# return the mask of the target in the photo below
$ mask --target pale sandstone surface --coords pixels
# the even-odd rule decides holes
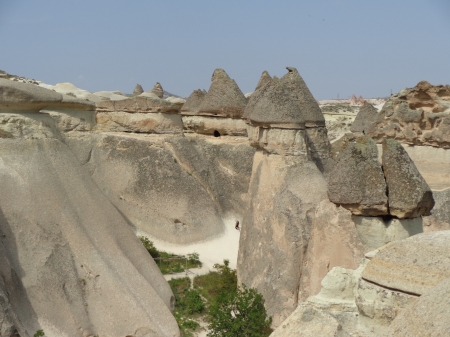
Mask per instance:
[[[179,111],[179,106],[164,99],[147,97],[142,95],[137,96],[116,101],[112,100],[104,100],[96,103],[97,112],[114,112],[139,113],[170,113],[177,114]]]
[[[219,68],[215,70],[212,76],[210,88],[203,99],[198,111],[198,115],[209,115],[234,118],[241,118],[247,102],[247,100],[234,80],[230,78],[224,70]]]
[[[227,135],[236,136],[240,136],[247,137],[247,126],[243,119],[239,119],[218,117],[204,116],[183,116],[182,120],[185,132],[194,132],[199,134],[212,135],[217,135],[217,131],[219,136]]]
[[[180,115],[175,114],[157,113],[132,113],[121,111],[109,111],[107,112],[98,112],[96,115],[96,130],[104,132],[125,132],[144,133],[167,134],[183,134],[183,123]]]
[[[448,309],[450,305],[450,278],[447,278],[424,294],[414,303],[401,312],[392,323],[389,329],[387,336],[392,337],[444,337],[450,335],[450,312]]]
[[[373,258],[364,271],[362,277],[367,280],[387,288],[394,289],[403,292],[421,295],[442,281],[450,276],[450,258],[449,249],[450,231],[440,231],[416,235],[404,240],[390,243]]]
[[[404,143],[418,145],[429,145],[444,148],[450,148],[450,142],[449,134],[450,126],[450,86],[438,85],[434,86],[425,81],[418,83],[415,87],[404,89],[397,94],[391,96],[378,115],[376,122],[369,128],[369,135],[378,141],[380,141],[385,138],[394,138]]]
[[[370,137],[367,136],[357,137],[355,142],[349,142],[343,146],[343,152],[339,155],[333,168],[330,173],[328,181],[328,196],[331,201],[348,209],[355,215],[372,216],[388,215],[388,197],[386,193],[386,184],[383,172],[380,164],[378,161],[378,152],[376,144]]]
[[[246,210],[246,197],[251,173],[252,159],[255,150],[249,146],[245,138],[222,137],[218,138],[196,135],[185,137],[173,135],[154,135],[115,133],[86,134],[82,133],[71,133],[66,135],[65,141],[74,152],[79,160],[91,174],[93,179],[103,192],[136,229],[165,241],[173,243],[187,244],[213,237],[223,233],[223,219],[230,217],[241,219]]]
[[[273,319],[273,326],[277,326],[294,311],[297,305],[300,280],[302,273],[302,266],[306,258],[306,250],[310,237],[315,207],[322,200],[326,198],[326,183],[322,175],[313,162],[299,156],[264,155],[261,151],[257,151],[254,157],[251,180],[248,192],[249,207],[244,217],[241,233],[237,268],[239,282],[258,289],[265,299],[265,305]]]
[[[122,216],[105,197],[65,144],[54,138],[41,139],[2,139],[0,177],[3,192],[0,197],[1,216],[0,225],[5,256],[12,268],[1,270],[13,309],[30,335],[39,329],[43,329],[47,336],[80,336],[89,334],[105,336],[132,335],[138,330],[147,330],[150,336],[179,336],[178,328],[169,310],[173,305],[173,295],[157,267]]]
[[[93,94],[101,98],[101,100],[109,100],[118,101],[123,100],[128,98],[128,97],[122,94],[118,94],[117,92],[105,91],[101,91],[97,92],[94,92]]]
[[[383,170],[386,180],[388,192],[389,211],[391,215],[401,218],[412,218],[429,214],[434,205],[434,200],[431,190],[407,153],[400,143],[391,139],[385,139],[382,144],[383,148],[382,161]]]

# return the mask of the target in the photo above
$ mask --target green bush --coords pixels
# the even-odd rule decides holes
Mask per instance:
[[[37,330],[35,334],[34,333],[33,337],[40,337],[45,336],[45,334],[43,330]]]
[[[140,236],[139,238],[144,246],[152,257],[155,258],[159,257],[160,253],[154,245],[153,242],[148,239],[148,237]]]
[[[264,301],[262,295],[252,288],[246,288],[245,284],[241,289],[231,292],[222,291],[211,305],[209,309],[208,317],[210,330],[208,334],[209,337],[264,337],[269,336],[272,331],[270,327],[272,318],[268,318],[264,306]]]

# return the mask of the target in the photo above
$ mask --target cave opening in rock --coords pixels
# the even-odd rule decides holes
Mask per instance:
[[[219,131],[218,130],[214,130],[214,137],[220,137],[221,136]]]

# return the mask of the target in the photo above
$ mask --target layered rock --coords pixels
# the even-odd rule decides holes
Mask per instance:
[[[137,96],[143,93],[144,91],[141,85],[140,84],[136,84],[136,86],[134,90],[133,89],[133,94],[131,95],[136,96]]]
[[[147,92],[155,94],[158,98],[162,99],[164,96],[164,91],[160,83],[158,82],[157,82],[152,89]]]
[[[165,134],[163,133],[173,133],[182,134],[183,130],[183,126],[181,118],[178,114],[179,110],[179,106],[166,100],[139,95],[138,96],[118,101],[109,100],[98,102],[96,120],[97,124],[96,129],[100,131],[110,131]]]
[[[330,201],[349,209],[353,214],[367,216],[379,216],[388,214],[388,198],[386,194],[386,183],[380,163],[378,161],[378,152],[376,143],[368,136],[358,138],[355,142],[349,142],[344,151],[339,157],[333,169],[330,173],[328,184],[328,194]]]
[[[243,111],[247,101],[234,80],[230,79],[223,69],[216,69],[213,74],[210,87],[207,93],[198,89],[193,92],[182,107],[183,122],[185,127],[185,131],[209,135],[213,135],[217,137],[225,135],[242,136],[247,136],[245,122],[241,119]]]
[[[425,81],[421,81],[413,88],[407,88],[390,97],[377,117],[376,121],[371,127],[368,134],[378,142],[385,138],[392,138],[408,144],[421,145],[429,145],[444,148],[450,148],[450,86],[446,85],[438,85],[434,86]]]
[[[325,126],[325,119],[317,102],[312,95],[296,68],[291,67],[287,67],[288,73],[281,78],[281,82],[287,87],[292,98],[298,105],[302,113],[304,120],[306,135],[306,139],[311,157],[321,171],[322,172],[328,172],[332,167],[331,146],[327,134],[327,130]]]
[[[15,330],[23,336],[31,335],[42,328],[47,336],[130,335],[142,334],[164,336],[179,336],[177,324],[170,312],[174,303],[174,296],[155,263],[116,208],[110,203],[62,139],[58,123],[42,110],[66,105],[63,95],[51,92],[36,91],[24,84],[10,86],[2,83],[1,91],[8,106],[1,108],[2,119],[9,114],[22,129],[11,137],[1,139],[0,184],[2,188],[0,199],[0,230],[2,239],[0,245],[0,298],[3,290],[7,295],[7,300],[2,301],[2,307],[11,308],[10,312],[3,312],[1,333],[11,335]],[[22,105],[23,99],[30,100]]]
[[[359,133],[366,134],[372,124],[376,121],[378,114],[378,110],[371,104],[367,102],[364,102],[359,111],[350,129],[351,132],[355,133]]]
[[[389,139],[383,141],[383,148],[382,163],[387,185],[389,197],[389,208],[390,214],[400,218],[412,218],[430,214],[430,210],[434,207],[434,201],[432,193],[428,185],[400,143],[394,140]]]

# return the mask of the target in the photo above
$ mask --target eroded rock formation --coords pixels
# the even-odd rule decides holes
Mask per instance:
[[[141,85],[140,84],[136,84],[136,86],[134,90],[132,95],[135,96],[137,96],[143,93],[144,91]]]
[[[147,92],[155,94],[158,98],[162,99],[164,96],[164,91],[161,84],[158,82],[157,82],[152,89]]]
[[[390,97],[377,117],[376,121],[371,127],[368,134],[378,142],[385,138],[392,138],[408,144],[421,145],[429,145],[444,148],[450,148],[450,86],[446,86],[440,85],[434,86],[425,81],[421,81],[413,88],[405,89]]]
[[[351,132],[355,133],[359,133],[366,134],[372,124],[376,121],[378,114],[378,110],[371,104],[365,101],[359,110],[359,111],[350,129]]]

